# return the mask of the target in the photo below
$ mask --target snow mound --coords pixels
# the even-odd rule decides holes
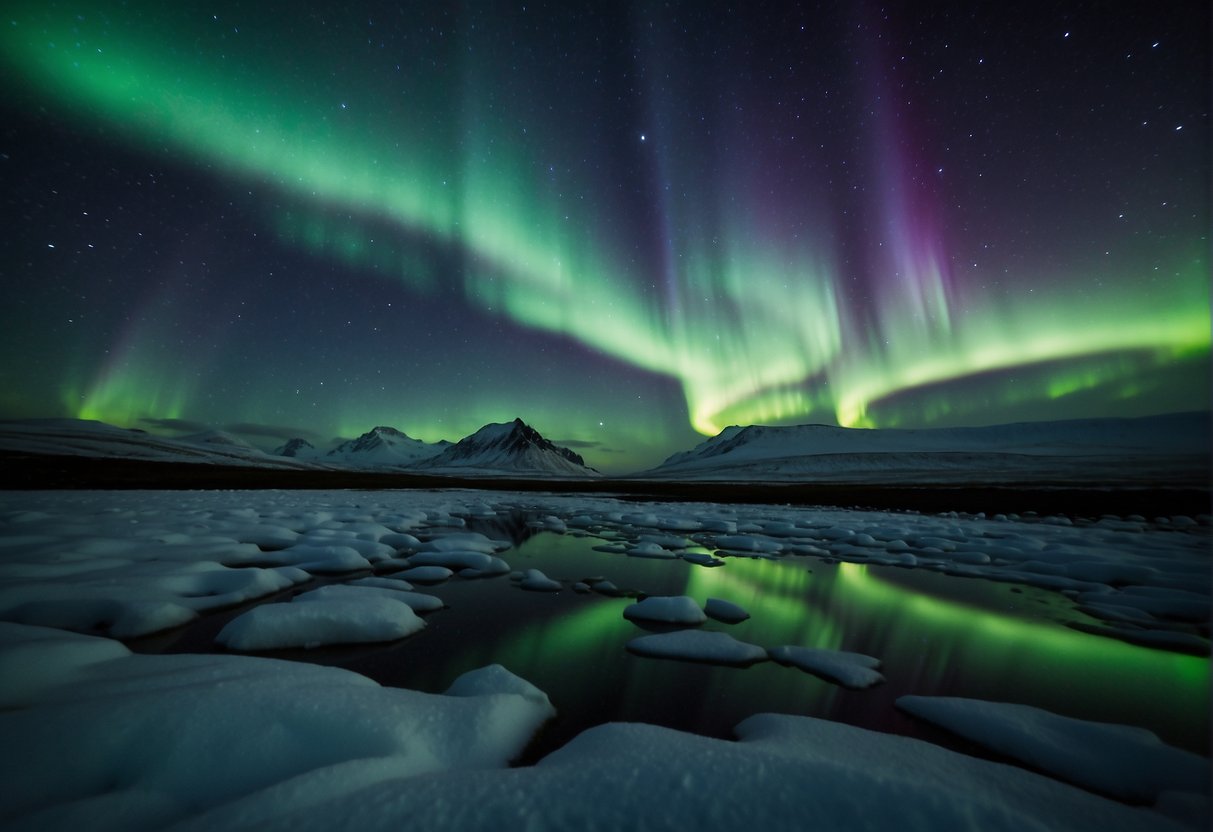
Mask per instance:
[[[891,829],[927,832],[967,829],[1000,832],[1049,829],[1100,832],[1172,832],[1181,828],[1156,812],[1120,804],[1029,772],[952,752],[917,740],[877,733],[838,723],[804,717],[763,714],[745,720],[736,727],[737,742],[694,735],[652,725],[612,723],[589,729],[534,766],[478,772],[474,776],[360,777],[362,787],[269,792],[200,817],[173,832],[219,828],[295,832],[342,830],[378,832],[403,828],[496,832],[503,830],[716,830],[761,829],[765,832],[800,832],[806,829]]]
[[[455,571],[472,570],[481,575],[493,575],[509,573],[509,565],[500,558],[479,552],[437,551],[430,551],[412,555],[408,562],[413,567],[438,566]],[[412,576],[408,576],[412,579],[417,580]]]
[[[1030,706],[953,697],[931,697],[908,695],[896,699],[897,708],[984,746],[1077,785],[1126,801],[1153,803],[1166,791],[1208,793],[1211,771],[1208,759],[1164,744],[1153,732],[1137,727],[1087,721],[1059,715]]]
[[[652,596],[644,599],[625,608],[623,614],[629,621],[690,625],[702,624],[706,619],[705,613],[693,599],[687,596]]]
[[[415,612],[430,612],[443,608],[444,602],[436,596],[395,587],[387,587],[379,585],[367,585],[358,581],[347,584],[333,584],[303,593],[294,598],[292,602],[309,602],[339,600],[349,600],[357,602],[369,597],[379,597],[406,604]]]
[[[795,666],[804,671],[852,689],[867,688],[883,682],[885,677],[876,670],[880,667],[880,660],[860,653],[795,646],[782,646],[769,649],[770,658],[781,664]]]
[[[522,575],[518,585],[523,589],[531,591],[552,592],[558,591],[562,588],[559,582],[551,579],[540,570],[536,569],[527,569]]]
[[[673,632],[648,635],[630,640],[626,646],[629,651],[645,656],[659,658],[669,658],[733,666],[747,666],[767,659],[767,652],[759,646],[739,641],[726,633],[696,630],[681,630]]]
[[[324,645],[381,642],[403,638],[424,628],[425,624],[406,603],[375,594],[370,588],[351,588],[350,592],[358,595],[329,596],[320,600],[260,605],[230,621],[215,638],[218,643],[234,650],[251,651],[298,647],[311,648]]]
[[[253,657],[214,655],[137,655],[108,640],[0,622],[0,667],[11,667],[21,653],[52,646],[54,652],[35,688],[28,687],[0,713],[0,766],[6,773],[0,788],[0,816],[8,829],[75,830],[160,830],[179,820],[200,829],[254,828],[283,814],[331,805],[378,783],[400,783],[437,772],[476,771],[475,780],[518,755],[552,710],[533,693],[493,672],[470,696],[444,696],[382,687],[358,674],[336,668]],[[342,826],[336,817],[316,815],[307,823],[332,829]]]
[[[467,672],[458,677],[446,691],[444,695],[465,697],[504,694],[518,695],[544,709],[548,716],[555,716],[556,711],[545,693],[530,683],[514,674],[500,664],[493,664]]]
[[[655,542],[642,542],[630,548],[626,551],[627,555],[633,557],[660,559],[674,559],[678,558],[678,554],[663,547]]]
[[[726,623],[738,623],[750,618],[750,614],[742,607],[734,603],[719,598],[708,598],[703,609],[708,617]]]
[[[452,570],[443,566],[415,566],[396,574],[405,579],[419,583],[439,583],[448,579],[454,574]]]
[[[479,552],[490,555],[494,554],[498,549],[508,547],[507,543],[498,544],[483,534],[475,532],[452,532],[420,544],[416,548],[418,552],[440,552],[463,551]]]
[[[356,586],[377,587],[397,590],[402,591],[410,591],[414,588],[409,582],[399,577],[398,573],[390,576],[372,576],[350,580],[347,585]]]
[[[86,673],[90,666],[130,655],[130,651],[120,642],[105,638],[83,637],[57,629],[13,624],[0,624],[0,710],[32,705],[48,690],[71,683]]]

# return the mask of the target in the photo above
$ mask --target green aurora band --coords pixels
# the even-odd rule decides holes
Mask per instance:
[[[1112,400],[1133,398],[1166,368],[1207,366],[1210,343],[1208,264],[1203,243],[1175,252],[1155,271],[1130,261],[1098,297],[1077,288],[1073,275],[1107,269],[1099,263],[1076,263],[1055,275],[1010,276],[1035,291],[1000,295],[969,285],[946,291],[943,240],[904,192],[894,159],[883,200],[893,233],[886,295],[860,312],[850,299],[827,219],[816,233],[794,235],[766,220],[754,170],[729,158],[694,164],[672,128],[655,162],[664,178],[680,184],[661,198],[661,214],[669,224],[662,276],[651,275],[622,225],[612,220],[612,197],[557,164],[548,180],[536,173],[570,152],[552,130],[524,136],[496,102],[524,100],[535,77],[499,77],[490,61],[459,58],[444,88],[413,66],[404,74],[415,109],[382,111],[374,87],[337,94],[326,86],[324,57],[303,76],[287,62],[239,46],[183,48],[188,14],[159,20],[92,13],[74,16],[37,4],[7,14],[0,47],[9,71],[80,119],[112,129],[142,150],[183,154],[238,179],[270,187],[292,208],[266,220],[282,239],[359,267],[372,263],[413,292],[456,291],[477,308],[533,329],[556,333],[638,368],[678,379],[693,429],[711,436],[727,425],[831,418],[846,427],[924,423],[950,413],[981,422],[1014,400],[1045,401],[1096,389]],[[134,332],[101,372],[67,385],[78,416],[122,423],[143,416],[181,418],[192,393],[170,366],[143,351]],[[945,386],[983,376],[991,380],[990,400],[967,407]],[[359,217],[397,231],[387,242],[360,229]],[[704,163],[732,172],[697,188]],[[459,46],[492,47],[489,33]],[[830,212],[806,195],[814,217]],[[322,218],[335,214],[354,218],[335,225]],[[151,388],[163,391],[158,401],[139,394]],[[453,258],[461,269],[441,268]]]

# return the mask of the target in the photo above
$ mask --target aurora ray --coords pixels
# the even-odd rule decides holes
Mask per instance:
[[[587,393],[581,408],[543,395],[494,396],[507,385],[455,366],[457,419],[431,403],[408,405],[359,381],[309,391],[327,430],[355,429],[401,407],[419,435],[450,438],[529,402],[588,444],[603,441],[595,422],[632,423],[606,443],[643,440],[653,455],[683,435],[665,411],[635,420],[633,402],[607,400],[596,372],[617,380],[649,409],[672,381],[683,393],[682,425],[710,435],[731,423],[829,421],[850,426],[915,425],[949,418],[992,423],[1008,405],[1042,417],[1150,412],[1147,387],[1175,407],[1207,407],[1210,334],[1206,195],[1182,173],[1208,146],[1207,116],[1189,119],[1177,129],[1143,131],[1135,143],[1060,147],[1012,180],[994,158],[1016,159],[1017,143],[1047,135],[1046,126],[1009,127],[1013,112],[982,110],[1009,132],[1000,142],[949,108],[950,97],[1008,89],[1009,46],[990,60],[933,93],[948,32],[916,42],[905,25],[819,16],[786,32],[753,15],[709,15],[692,7],[577,14],[556,9],[428,11],[426,19],[310,17],[288,23],[273,9],[118,11],[99,5],[73,14],[41,3],[9,9],[0,46],[5,67],[24,87],[5,106],[18,116],[48,109],[71,135],[103,136],[108,150],[200,171],[219,201],[249,214],[253,250],[287,251],[293,278],[267,268],[264,286],[237,284],[251,304],[310,280],[303,272],[339,270],[353,292],[389,292],[408,332],[423,330],[454,364],[469,334],[435,323],[445,314],[495,328],[522,350],[568,352],[564,362],[522,358]],[[236,374],[239,384],[301,390],[314,367],[254,368],[238,336],[192,337],[166,352],[186,312],[156,317],[133,308],[105,358],[58,371],[60,412],[121,422],[197,414],[216,374]],[[1176,44],[1146,55],[1160,89],[1182,75],[1188,58],[1182,14],[1153,20]],[[1110,166],[1153,166],[1149,181],[1126,182],[1117,208],[1082,187]],[[1096,69],[1081,65],[1058,82],[1063,94],[1092,93]],[[1029,35],[1035,55],[1063,62],[1043,20]],[[351,360],[312,346],[324,375],[347,376]],[[242,417],[269,418],[284,406],[247,402]],[[1176,113],[1192,104],[1192,84],[1175,83]],[[441,388],[436,368],[421,368],[415,379]],[[1068,190],[1048,188],[1058,175],[1081,181]],[[1095,65],[1108,57],[1098,41],[1086,57]],[[478,353],[484,368],[509,363]],[[265,324],[282,341],[283,321]]]

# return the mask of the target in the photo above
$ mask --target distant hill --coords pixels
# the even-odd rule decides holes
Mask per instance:
[[[342,443],[320,458],[326,463],[360,467],[406,466],[434,456],[451,446],[450,442],[427,443],[409,436],[403,432],[392,427],[378,426],[356,438]]]
[[[519,419],[511,423],[487,425],[455,445],[449,442],[424,443],[392,427],[380,426],[325,453],[301,438],[292,438],[269,454],[227,432],[213,430],[181,438],[158,437],[141,430],[120,428],[96,421],[66,419],[0,420],[0,450],[19,453],[170,462],[215,464],[286,469],[398,470],[464,476],[543,476],[576,477],[600,476],[573,451],[553,444]]]
[[[289,458],[270,455],[229,434],[219,431],[210,431],[184,438],[167,438],[155,436],[138,429],[124,429],[96,421],[67,419],[0,420],[0,450],[22,453],[187,463],[217,464],[284,469],[308,468],[313,466]]]
[[[854,429],[823,425],[730,427],[690,450],[675,454],[640,477],[755,481],[1003,481],[1108,480],[1175,476],[1208,480],[1211,422],[1209,411],[1137,418],[1113,418],[1019,423],[981,427],[925,429]]]
[[[862,483],[880,485],[949,484],[1065,484],[1081,487],[1210,486],[1213,421],[1208,411],[1128,419],[1116,418],[1020,423],[981,427],[904,430],[850,429],[824,425],[731,427],[691,449],[672,455],[656,468],[633,475],[629,479],[755,483]],[[296,437],[269,454],[228,433],[213,430],[174,440],[93,421],[66,419],[0,420],[0,451],[21,454],[241,466],[288,470],[399,471],[462,477],[600,477],[577,453],[553,443],[521,420],[486,425],[458,443],[425,443],[391,427],[379,426],[327,453]]]

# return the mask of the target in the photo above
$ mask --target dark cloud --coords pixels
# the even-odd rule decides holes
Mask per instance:
[[[562,440],[552,439],[552,443],[558,446],[562,446],[572,449],[601,449],[601,443],[597,441],[589,440],[561,439]]]

